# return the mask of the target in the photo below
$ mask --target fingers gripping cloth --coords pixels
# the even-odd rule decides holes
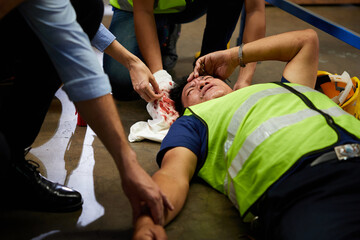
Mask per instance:
[[[158,100],[156,100],[147,104],[146,108],[152,119],[146,121],[140,121],[131,126],[130,131],[128,138],[130,142],[140,141],[146,139],[158,142],[161,142],[167,133],[172,123],[177,119],[179,115],[175,108],[174,102],[169,98],[170,91],[174,85],[172,78],[165,70],[161,70],[153,74],[158,84],[162,94],[162,97]]]

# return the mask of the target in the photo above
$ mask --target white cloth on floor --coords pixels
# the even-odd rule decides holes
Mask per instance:
[[[140,121],[131,126],[130,131],[128,138],[130,142],[140,141],[146,139],[158,142],[161,142],[167,133],[172,123],[177,119],[179,115],[175,108],[174,102],[169,98],[169,94],[175,83],[173,81],[171,76],[165,70],[161,70],[153,74],[159,86],[160,90],[163,95],[159,100],[156,100],[147,104],[146,108],[152,119],[146,121]]]

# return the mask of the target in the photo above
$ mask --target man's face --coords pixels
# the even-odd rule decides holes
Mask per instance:
[[[196,104],[220,97],[232,92],[232,89],[223,81],[219,79],[215,78],[211,76],[201,76],[197,78],[186,84],[183,90],[181,99],[184,107],[188,107]]]

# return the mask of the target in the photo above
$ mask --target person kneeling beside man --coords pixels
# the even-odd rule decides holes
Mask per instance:
[[[312,30],[301,30],[268,37],[237,47],[204,56],[197,61],[194,71],[184,85],[172,91],[173,97],[178,93],[177,110],[184,113],[171,127],[161,146],[156,160],[161,167],[152,177],[174,205],[174,211],[165,211],[166,223],[170,222],[180,211],[184,204],[192,177],[196,175],[205,180],[211,187],[226,195],[238,209],[244,221],[250,221],[257,215],[260,224],[260,228],[257,239],[347,239],[360,237],[360,177],[360,160],[359,156],[360,136],[360,121],[344,111],[326,96],[314,89],[317,74],[319,46],[316,32]],[[283,72],[282,82],[257,84],[234,91],[220,79],[210,76],[228,77],[239,64],[244,67],[247,63],[267,60],[277,60],[287,62]],[[166,239],[166,234],[162,226],[156,225],[145,211],[135,224],[134,239],[140,239],[144,236],[150,236],[154,239]],[[211,75],[199,76],[206,73]]]

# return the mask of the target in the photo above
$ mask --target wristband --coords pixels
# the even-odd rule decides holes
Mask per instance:
[[[244,44],[242,43],[239,47],[238,55],[239,63],[240,67],[244,67],[242,68],[246,67],[246,66],[243,61],[243,56],[242,52]]]

